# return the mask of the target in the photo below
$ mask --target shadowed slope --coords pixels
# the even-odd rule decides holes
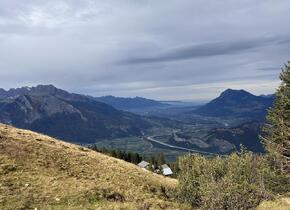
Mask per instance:
[[[93,97],[71,93],[57,88],[51,85],[40,85],[30,88],[25,88],[11,89],[1,94],[0,89],[0,122],[20,128],[32,130],[41,133],[58,138],[64,139],[70,142],[85,143],[93,143],[104,138],[112,138],[132,136],[136,136],[141,135],[143,131],[153,126],[151,121],[140,116],[130,113],[117,110],[109,105],[96,101]]]

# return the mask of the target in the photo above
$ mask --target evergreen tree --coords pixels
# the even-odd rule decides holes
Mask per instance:
[[[132,152],[128,152],[126,156],[127,160],[125,161],[132,163],[133,161],[133,156]]]
[[[267,117],[267,122],[265,125],[263,130],[265,134],[262,138],[262,141],[274,168],[282,173],[286,173],[290,171],[290,60],[286,66],[282,69],[282,73],[280,74],[281,84],[278,88],[275,95],[275,100],[272,108],[269,109]]]
[[[137,164],[140,162],[141,162],[140,157],[138,153],[132,153],[132,161],[131,159],[132,163]]]
[[[117,157],[118,153],[117,152],[119,151],[113,150],[112,150],[109,152],[110,156],[115,157]]]
[[[124,158],[124,154],[121,150],[117,150],[116,152],[116,156],[115,157],[119,159],[123,159],[124,161],[125,156]]]
[[[139,153],[135,153],[136,155],[136,162],[135,163],[137,164],[143,160],[143,158],[140,154],[139,156]]]
[[[152,165],[154,166],[153,171],[157,166],[158,164],[156,159],[155,156],[151,156],[150,159],[149,164],[150,162],[150,169]]]
[[[163,153],[159,153],[157,157],[157,165],[160,166],[163,164],[165,164],[165,158]]]

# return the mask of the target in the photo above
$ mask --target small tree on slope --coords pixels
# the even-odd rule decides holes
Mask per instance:
[[[267,122],[263,128],[264,134],[262,138],[263,143],[266,150],[274,168],[279,172],[283,174],[290,172],[290,61],[288,61],[288,64],[282,69],[282,73],[280,74],[280,78],[282,82],[278,88],[275,95],[275,100],[272,108],[268,109]]]

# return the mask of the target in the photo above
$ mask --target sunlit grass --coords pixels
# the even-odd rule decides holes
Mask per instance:
[[[46,136],[27,131],[21,130],[6,126],[0,124],[0,209],[27,209],[31,208],[46,209],[140,209],[184,209],[188,208],[177,203],[173,199],[173,190],[178,182],[174,179],[166,178],[141,169],[134,165],[78,146],[62,142]],[[161,189],[165,187],[166,193]]]

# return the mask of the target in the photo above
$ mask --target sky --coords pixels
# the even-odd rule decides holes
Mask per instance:
[[[6,89],[25,86],[34,86],[38,84],[51,84],[69,91],[93,96],[110,95],[129,97],[139,96],[161,100],[181,100],[204,101],[214,98],[227,88],[244,89],[258,95],[273,93],[279,84],[279,75],[281,68],[290,58],[290,0],[284,0],[162,0],[17,0],[0,0],[0,71],[1,87]]]

